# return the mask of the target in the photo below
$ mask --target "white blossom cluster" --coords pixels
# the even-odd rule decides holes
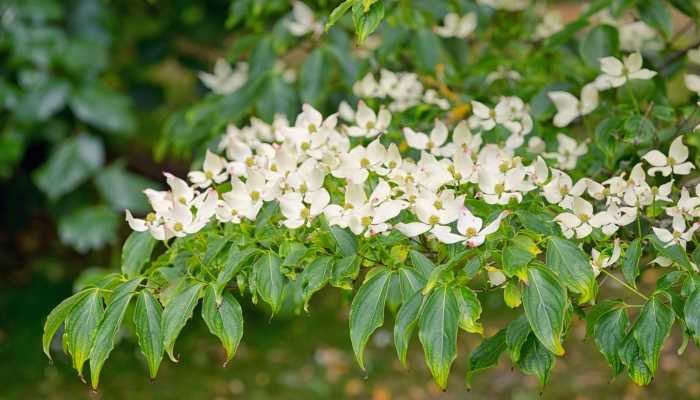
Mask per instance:
[[[688,175],[694,168],[681,135],[673,141],[667,154],[657,150],[649,151],[632,170],[599,182],[587,177],[576,182],[564,171],[575,167],[579,157],[586,153],[586,145],[559,133],[557,152],[546,152],[544,142],[538,138],[530,138],[527,149],[540,155],[528,166],[518,153],[533,124],[527,105],[518,97],[502,97],[493,108],[476,101],[472,101],[473,115],[451,129],[437,118],[428,134],[405,126],[403,133],[406,144],[419,158],[403,156],[396,143],[382,144],[381,138],[391,124],[391,110],[382,107],[377,112],[360,100],[356,110],[342,102],[339,112],[326,117],[306,103],[292,125],[285,117],[277,116],[272,124],[253,118],[250,125],[242,129],[230,126],[218,146],[224,157],[207,150],[202,170],[189,172],[188,182],[166,173],[169,191],[145,190],[153,209],[144,219],[135,219],[128,210],[125,218],[135,231],[148,231],[160,241],[197,232],[213,219],[221,223],[236,223],[255,220],[265,202],[278,201],[283,219],[281,224],[290,229],[309,226],[315,218],[323,215],[330,225],[347,228],[357,235],[374,236],[395,229],[409,237],[426,234],[446,244],[461,243],[472,247],[481,245],[488,235],[496,231],[512,205],[521,202],[528,193],[542,196],[556,214],[555,219],[567,238],[583,239],[597,229],[607,236],[613,236],[619,228],[633,223],[645,215],[645,209],[660,204],[672,222],[671,230],[664,226],[652,227],[655,234],[663,243],[684,247],[700,226],[700,185],[692,192],[683,186],[678,199],[672,199],[674,175]],[[649,79],[655,72],[641,69],[641,57],[636,53],[622,61],[610,58],[602,59],[603,80],[616,88],[630,79]],[[366,95],[380,92],[393,98],[399,89],[407,93],[420,93],[414,76],[383,71],[380,83],[366,78],[358,84],[358,91]],[[502,208],[500,215],[486,224],[464,205],[468,196]],[[596,273],[618,260],[620,251],[617,239],[611,255],[593,249],[591,264]],[[498,127],[504,128],[510,136],[500,144],[482,142],[482,134]],[[669,178],[660,186],[651,186],[646,178],[657,175]],[[554,118],[554,123],[575,119],[561,111]],[[582,114],[586,109],[586,94],[575,109]],[[559,108],[565,91],[551,96]],[[330,193],[326,187],[342,187],[342,193]],[[660,257],[654,261],[662,265],[670,264],[670,260]],[[548,166],[544,158],[550,158],[557,168]],[[339,123],[339,115],[347,124]]]
[[[400,112],[421,103],[430,104],[435,105],[444,110],[449,109],[449,102],[443,98],[433,89],[425,89],[423,85],[418,78],[417,74],[408,72],[393,72],[382,68],[378,81],[373,74],[369,73],[353,85],[353,91],[356,96],[363,98],[377,98],[382,99],[386,98],[390,99],[389,110],[393,112]]]

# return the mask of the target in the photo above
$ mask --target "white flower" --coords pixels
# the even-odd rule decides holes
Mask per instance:
[[[171,235],[177,237],[182,237],[188,234],[196,233],[204,227],[215,213],[218,201],[218,195],[215,190],[210,189],[205,193],[201,194],[201,200],[194,202],[200,204],[197,208],[196,214],[193,214],[190,206],[180,203],[175,203],[171,212],[164,216],[164,225],[166,232],[166,236]]]
[[[681,190],[681,195],[675,206],[665,208],[665,211],[669,216],[674,217],[680,216],[686,218],[700,217],[700,196],[696,197],[691,197],[687,188],[683,187]]]
[[[691,170],[695,168],[693,164],[688,161],[688,149],[683,143],[683,137],[679,136],[670,145],[668,158],[658,150],[652,150],[645,154],[642,158],[654,167],[648,170],[649,175],[654,176],[658,171],[664,176],[668,176],[672,173],[678,175],[685,175],[689,174]]]
[[[482,143],[482,138],[480,133],[474,134],[470,131],[467,121],[460,121],[455,128],[453,132],[453,136],[452,140],[456,148],[454,152],[461,152],[465,154],[470,154],[478,152]]]
[[[166,177],[166,183],[171,187],[170,195],[170,199],[173,204],[179,203],[180,204],[189,207],[193,201],[195,196],[195,191],[183,180],[173,175],[168,173],[163,173]]]
[[[453,37],[464,39],[473,33],[477,26],[477,15],[473,11],[460,17],[457,13],[448,13],[444,18],[443,22],[444,26],[437,26],[433,28],[434,32],[438,35],[446,38]]]
[[[484,243],[486,236],[491,234],[497,231],[503,218],[509,215],[510,211],[503,211],[494,220],[484,227],[482,219],[473,215],[465,206],[461,210],[457,225],[457,229],[460,235],[453,234],[448,232],[434,232],[437,239],[445,243],[454,243],[461,242],[470,247],[477,247]]]
[[[485,131],[489,131],[495,127],[496,123],[496,110],[492,110],[482,103],[477,101],[471,101],[473,113],[473,116],[469,119],[474,121],[474,123],[469,125],[472,126],[479,127]]]
[[[582,88],[580,100],[570,93],[562,91],[555,91],[547,93],[549,97],[554,104],[558,113],[554,116],[553,123],[556,127],[565,127],[578,117],[587,115],[596,109],[598,105],[598,92],[593,84],[587,84]]]
[[[148,230],[155,240],[168,240],[170,236],[166,236],[165,228],[163,224],[162,217],[160,218],[154,213],[152,212],[147,215],[145,219],[140,219],[134,218],[128,208],[125,212],[126,221],[131,229],[138,232],[143,232]]]
[[[409,146],[415,149],[422,150],[426,150],[435,155],[440,156],[450,156],[454,151],[453,145],[449,144],[443,147],[447,140],[448,134],[448,130],[444,123],[436,119],[434,124],[434,128],[431,131],[430,136],[421,132],[416,132],[409,128],[408,127],[404,128],[404,135]]]
[[[293,5],[292,18],[285,22],[285,26],[290,33],[295,36],[303,36],[309,33],[319,34],[323,32],[323,26],[316,18],[312,10],[301,1],[295,1]]]
[[[574,186],[572,179],[564,172],[558,170],[552,169],[552,180],[543,187],[543,195],[549,203],[556,204],[566,209],[571,209],[573,206],[573,200],[580,197],[583,194],[587,187],[586,183],[587,181],[583,179],[579,180]]]
[[[697,229],[700,228],[700,223],[696,223],[686,230],[686,226],[685,219],[681,216],[674,216],[672,224],[673,232],[663,228],[651,227],[654,233],[660,241],[666,243],[666,247],[674,245],[678,245],[685,249],[687,242],[692,240],[694,234]]]
[[[378,139],[376,139],[366,147],[360,146],[354,147],[349,153],[342,156],[340,164],[337,169],[332,170],[331,174],[338,178],[343,178],[354,184],[361,184],[367,179],[370,170],[383,174],[387,172],[381,165],[385,161],[386,155],[386,150]]]
[[[615,263],[619,260],[621,253],[621,249],[619,245],[619,241],[617,238],[614,242],[614,246],[611,255],[607,255],[595,249],[591,249],[591,259],[590,264],[593,270],[595,276],[599,276],[601,269],[606,268]]]
[[[394,225],[398,230],[408,237],[414,237],[427,232],[441,234],[445,232],[443,226],[447,225],[458,219],[460,210],[464,203],[464,194],[455,198],[453,192],[449,190],[445,190],[439,196],[433,193],[429,192],[424,193],[423,197],[417,199],[413,207],[416,216],[420,222],[402,223]]]
[[[623,86],[629,80],[647,80],[653,78],[657,73],[651,70],[642,68],[643,59],[639,52],[635,52],[626,57],[621,61],[614,57],[605,57],[600,59],[601,69],[603,73],[596,80],[596,87],[600,90],[605,90],[609,88],[615,88]]]
[[[527,168],[531,183],[537,186],[542,186],[546,183],[549,176],[549,169],[544,159],[540,156],[538,156],[535,162],[534,162]]]
[[[275,199],[279,193],[279,188],[272,184],[268,183],[263,175],[259,172],[255,171],[251,171],[245,183],[236,177],[231,180],[232,186],[231,192],[235,193],[236,196],[244,196],[248,199],[240,206],[234,206],[238,209],[239,207],[241,212],[245,212],[245,217],[254,221],[263,204],[263,201],[271,201]],[[245,208],[241,207],[247,205],[248,201],[251,203]]]
[[[297,192],[289,192],[283,195],[279,199],[280,210],[285,219],[282,223],[287,227],[291,229],[295,229],[305,224],[309,224],[315,217],[323,213],[330,200],[328,192],[324,189],[320,189],[313,192],[309,192],[304,194]]]
[[[213,183],[221,183],[228,178],[228,174],[226,170],[226,161],[222,158],[207,149],[202,171],[192,171],[188,173],[188,177],[195,186],[201,188],[207,188]]]
[[[546,144],[540,137],[534,136],[529,139],[528,144],[528,151],[531,153],[535,154],[539,154],[543,153],[546,149]]]
[[[359,101],[357,111],[354,115],[354,121],[358,125],[347,127],[346,131],[349,136],[354,137],[365,137],[372,138],[386,131],[390,124],[391,120],[391,113],[382,106],[377,114],[371,108],[367,107],[363,101]]]
[[[692,91],[698,93],[700,93],[700,76],[695,74],[686,74],[684,77],[684,81],[687,88]]]
[[[580,239],[590,235],[593,229],[613,222],[608,213],[604,211],[594,215],[593,206],[587,201],[579,197],[573,200],[572,207],[572,212],[565,212],[557,215],[554,219],[560,226],[565,237],[570,238],[574,236]]]
[[[534,37],[539,40],[547,38],[562,30],[563,28],[562,16],[559,12],[553,11],[547,11],[544,15],[541,23],[537,25]]]
[[[225,59],[218,59],[215,64],[213,73],[201,72],[198,75],[199,78],[206,87],[218,94],[224,95],[232,93],[241,87],[247,81],[248,75],[248,64],[244,62],[240,62],[236,64],[236,68],[234,71]]]
[[[504,173],[482,169],[479,170],[479,185],[480,193],[486,203],[491,204],[507,205],[512,199],[518,202],[522,201],[522,192],[525,192],[531,188],[525,180],[526,175],[523,166],[510,169]]]
[[[543,153],[543,157],[555,158],[557,162],[558,167],[563,170],[570,170],[575,168],[579,157],[587,153],[587,145],[583,143],[578,144],[574,139],[561,133],[557,134],[557,140],[559,145],[556,153]]]

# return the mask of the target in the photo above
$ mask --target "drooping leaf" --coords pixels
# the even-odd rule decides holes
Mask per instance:
[[[587,258],[583,251],[570,241],[557,237],[550,237],[547,248],[546,261],[547,267],[556,273],[561,281],[570,291],[580,294],[579,303],[581,304],[589,301],[594,298],[596,290],[596,283],[594,275]]]
[[[496,366],[501,355],[507,348],[506,339],[506,329],[502,329],[493,336],[484,339],[478,347],[472,351],[469,360],[469,364],[467,374],[467,383],[469,385],[473,376],[476,372]]]
[[[406,367],[406,356],[409,344],[420,315],[420,311],[423,301],[423,295],[419,292],[415,292],[401,307],[398,312],[394,328],[394,342],[398,357],[402,364]]]
[[[202,309],[202,316],[210,332],[219,338],[226,352],[226,360],[224,365],[232,359],[243,336],[244,322],[241,307],[237,300],[233,296],[230,292],[224,292],[221,303],[217,304],[216,288],[209,285],[205,292]]]
[[[239,249],[238,247],[232,245],[229,250],[227,259],[223,267],[217,276],[215,287],[217,296],[217,304],[220,304],[222,291],[229,282],[241,269],[245,264],[257,251],[256,249],[252,248]]]
[[[371,334],[384,323],[384,310],[392,272],[386,269],[380,269],[364,282],[353,299],[351,306],[350,317],[350,337],[354,353],[360,367],[364,370],[364,349]]]
[[[411,250],[409,254],[413,265],[416,269],[424,278],[428,278],[432,272],[435,268],[434,263],[421,253],[414,250]]]
[[[585,318],[586,322],[586,336],[590,338],[594,336],[594,330],[599,318],[603,315],[608,313],[612,311],[617,308],[623,307],[624,303],[620,300],[607,299],[600,302],[593,306],[590,310],[586,312]]]
[[[257,291],[261,299],[270,305],[272,315],[276,314],[282,304],[285,286],[285,280],[280,267],[282,262],[277,255],[270,252],[259,258],[254,267],[254,274]]]
[[[161,328],[163,340],[163,345],[168,355],[173,362],[179,361],[174,352],[175,343],[182,329],[191,317],[196,306],[201,296],[203,284],[196,282],[186,281],[181,284],[172,298],[167,304],[162,314]]]
[[[618,351],[621,363],[627,367],[628,374],[632,380],[634,382],[638,385],[646,385],[650,383],[653,377],[653,375],[644,362],[638,345],[631,331],[626,336],[621,346]]]
[[[114,341],[127,309],[142,278],[135,278],[120,284],[114,291],[96,331],[92,348],[89,355],[91,379],[93,389],[98,388],[100,373],[102,368],[114,347]]]
[[[74,114],[82,121],[99,129],[112,133],[118,133],[123,134],[130,133],[136,128],[136,121],[130,108],[130,104],[128,98],[120,93],[100,84],[92,84],[81,88],[73,95],[70,101],[70,107]]]
[[[64,322],[75,306],[80,303],[88,295],[94,291],[94,289],[86,289],[76,293],[64,300],[51,311],[48,316],[44,325],[42,340],[43,350],[47,357],[51,360],[50,347],[52,341],[57,331]]]
[[[479,321],[482,311],[481,304],[475,292],[467,287],[455,288],[455,296],[458,302],[459,308],[459,327],[465,331],[478,334],[483,335],[483,326]]]
[[[355,255],[342,258],[333,264],[332,276],[330,281],[333,286],[348,290],[352,290],[352,283],[358,276],[360,268],[360,258]]]
[[[598,25],[588,31],[579,45],[579,53],[584,62],[591,68],[598,69],[600,65],[599,59],[608,56],[615,56],[619,49],[618,31],[615,27],[608,25]]]
[[[421,313],[419,325],[419,338],[424,350],[425,361],[437,385],[442,389],[446,389],[450,368],[456,357],[457,335],[459,324],[460,314],[459,306],[454,289],[443,285],[434,289],[427,298]]]
[[[333,9],[329,16],[328,20],[325,25],[325,31],[328,31],[330,27],[332,27],[352,6],[356,1],[354,0],[345,0],[340,4]]]
[[[356,255],[357,251],[357,241],[351,233],[344,229],[334,226],[332,227],[330,227],[330,231],[336,242],[343,256],[351,256]]]
[[[670,333],[675,317],[672,309],[663,303],[656,297],[652,297],[645,305],[642,309],[633,329],[633,334],[639,348],[641,357],[652,375],[654,375],[658,367],[659,360],[661,349],[665,340]]]
[[[96,205],[83,207],[60,217],[58,225],[58,232],[62,242],[72,247],[77,251],[81,253],[85,253],[91,250],[96,250],[101,248],[108,244],[116,242],[117,238],[117,230],[119,222],[119,218],[117,214],[107,206]]]
[[[528,270],[528,283],[523,293],[523,304],[526,316],[535,335],[546,348],[556,355],[563,355],[564,351],[561,341],[564,325],[564,315],[567,303],[566,292],[555,275],[540,267],[533,267]]]
[[[155,378],[164,354],[163,339],[161,327],[162,315],[162,307],[158,301],[149,290],[142,290],[138,295],[133,315],[133,320],[138,343],[142,353],[146,359],[151,379]]]
[[[522,315],[514,320],[506,327],[506,343],[512,363],[516,363],[519,361],[522,347],[532,331],[525,315]]]
[[[637,2],[637,6],[641,19],[649,25],[659,30],[665,38],[670,38],[673,33],[673,25],[672,16],[663,0],[640,0]]]
[[[651,234],[646,237],[653,246],[658,253],[663,256],[670,259],[674,262],[688,271],[692,271],[693,268],[684,249],[677,245],[666,246],[666,243],[661,242],[654,234]]]
[[[142,268],[150,259],[151,255],[156,243],[156,241],[149,232],[138,232],[134,231],[129,236],[123,245],[121,258],[122,262],[121,270],[124,275],[130,278],[134,277],[139,274]]]
[[[369,10],[365,10],[361,2],[355,1],[352,7],[352,15],[358,42],[363,43],[368,36],[374,32],[381,22],[384,17],[384,5],[382,1],[372,4]]]
[[[522,347],[517,365],[524,373],[535,375],[538,379],[541,387],[545,386],[549,378],[549,375],[555,363],[555,356],[533,335],[529,335]]]
[[[312,295],[324,287],[329,280],[332,272],[333,263],[331,258],[327,256],[323,256],[316,259],[304,269],[300,276],[304,302],[304,309],[308,311],[308,302]]]
[[[65,321],[65,328],[64,337],[65,347],[71,355],[73,360],[73,366],[81,377],[84,363],[88,359],[98,325],[104,313],[103,300],[99,289],[91,289],[88,295],[82,298],[73,308]]]
[[[403,267],[398,270],[400,290],[403,302],[405,302],[412,297],[414,293],[422,290],[426,284],[426,279],[413,268]]]
[[[697,346],[700,346],[700,288],[696,288],[688,297],[685,303],[684,310],[684,319],[688,328],[692,334],[692,336]]]
[[[619,307],[611,309],[606,313],[602,314],[597,320],[593,329],[593,337],[599,349],[613,370],[613,376],[617,376],[624,369],[619,357],[618,351],[621,347],[624,340],[628,324],[628,318],[624,309]]]

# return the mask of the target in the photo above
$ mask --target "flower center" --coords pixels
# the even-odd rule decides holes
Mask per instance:
[[[213,177],[213,173],[210,171],[205,171],[205,175],[206,179],[211,180]]]
[[[366,227],[370,225],[372,221],[372,218],[369,216],[365,216],[361,218],[361,224]]]
[[[475,228],[474,227],[470,227],[466,229],[466,235],[469,237],[473,237],[477,232]]]
[[[301,147],[302,150],[305,151],[309,150],[310,148],[311,147],[309,142],[303,142],[300,147]]]
[[[369,129],[373,129],[375,127],[375,123],[371,121],[368,121],[366,125],[366,129],[371,130]]]
[[[495,193],[500,195],[501,194],[504,192],[505,192],[505,187],[504,183],[499,183],[495,185],[494,189]]]
[[[315,124],[309,124],[308,129],[309,133],[313,133],[317,132],[317,126],[316,128]]]
[[[439,217],[434,215],[431,215],[429,219],[429,224],[434,225],[438,224],[439,222]]]
[[[301,217],[305,219],[308,219],[310,216],[310,212],[308,208],[304,207],[303,207],[300,212]]]
[[[156,217],[155,213],[151,212],[147,214],[146,219],[147,222],[151,223],[155,222],[156,218]]]
[[[182,223],[178,222],[177,221],[174,225],[174,230],[177,232],[181,232],[183,230],[183,226]]]
[[[257,201],[259,200],[261,196],[259,191],[252,191],[250,194],[250,196],[253,201]]]
[[[585,214],[580,214],[579,217],[580,220],[584,223],[588,222],[590,218],[589,215]]]
[[[366,168],[369,167],[370,163],[370,162],[367,158],[363,158],[360,162],[360,164],[362,168]]]

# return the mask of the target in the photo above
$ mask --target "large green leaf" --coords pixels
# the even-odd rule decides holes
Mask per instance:
[[[133,320],[139,346],[146,359],[151,379],[154,379],[156,375],[163,357],[164,350],[161,326],[162,316],[162,307],[158,301],[149,290],[144,290],[139,293],[133,315]]]
[[[428,278],[432,272],[436,267],[434,263],[427,258],[426,256],[419,252],[412,249],[409,254],[412,263],[415,268],[424,278]]]
[[[399,284],[402,300],[404,302],[408,301],[415,293],[422,290],[426,284],[426,279],[413,268],[407,267],[403,267],[398,270],[399,280]]]
[[[347,257],[352,256],[357,254],[357,241],[353,234],[348,231],[336,226],[332,226],[334,227],[330,227],[330,231],[338,246],[342,255]]]
[[[263,300],[270,305],[272,315],[276,314],[281,306],[284,294],[285,284],[285,279],[280,268],[281,264],[280,258],[275,254],[269,252],[259,258],[254,267],[255,282],[258,293]]]
[[[529,335],[522,347],[520,357],[516,365],[525,373],[534,375],[538,378],[541,388],[548,382],[550,372],[554,365],[555,359],[554,355],[533,335]]]
[[[371,334],[384,323],[384,310],[392,272],[386,269],[381,269],[373,274],[368,280],[364,282],[353,299],[351,306],[350,317],[350,336],[353,349],[359,365],[364,371],[364,349]]]
[[[317,48],[310,53],[306,58],[301,68],[299,79],[301,100],[309,104],[318,105],[322,99],[323,91],[327,86],[325,83],[328,68],[326,64],[324,54],[321,48]]]
[[[79,89],[72,97],[70,101],[70,107],[74,114],[82,121],[97,128],[110,132],[117,133],[130,133],[136,128],[136,122],[130,108],[130,104],[128,98],[122,94],[99,84],[93,84]]]
[[[660,241],[655,235],[651,234],[646,237],[659,254],[671,260],[688,271],[692,271],[693,267],[691,264],[686,252],[683,248],[677,245],[673,245],[667,246],[667,244]]]
[[[340,4],[333,9],[329,16],[328,20],[325,25],[325,29],[326,31],[336,23],[353,5],[357,0],[345,0]]]
[[[156,241],[149,232],[132,232],[123,245],[121,258],[122,260],[122,273],[128,277],[133,277],[139,274],[143,266],[150,260],[151,254],[155,246]]]
[[[590,266],[588,259],[581,249],[576,246],[573,242],[557,237],[550,237],[547,248],[546,261],[547,267],[553,271],[559,276],[560,280],[570,291],[580,294],[579,303],[584,303],[594,299],[596,292],[596,283],[592,268]]]
[[[420,316],[419,329],[419,338],[424,350],[426,363],[435,381],[440,388],[446,389],[450,368],[456,357],[457,336],[460,314],[459,305],[453,288],[443,285],[434,289],[427,298]]]
[[[597,70],[600,66],[600,58],[617,55],[619,48],[619,36],[616,28],[609,25],[598,25],[589,30],[579,44],[579,53],[586,65]]]
[[[192,316],[195,307],[201,297],[203,284],[197,282],[185,281],[180,286],[175,294],[167,304],[162,314],[161,329],[163,337],[163,345],[172,362],[177,362],[177,358],[174,353],[174,348],[176,340],[185,324]]]
[[[82,134],[63,140],[51,154],[46,162],[35,171],[33,178],[38,187],[51,199],[55,199],[73,190],[94,174],[104,164],[104,151],[102,143],[98,138],[86,134]]]
[[[331,257],[323,256],[315,260],[304,269],[300,276],[302,288],[302,292],[304,303],[304,309],[308,310],[308,303],[312,295],[324,287],[330,279],[333,265]]]
[[[468,386],[471,381],[471,379],[476,372],[496,366],[501,355],[507,348],[506,339],[506,329],[501,329],[497,334],[483,340],[481,344],[475,349],[472,352],[469,359],[469,364],[467,372],[467,380]]]
[[[76,293],[64,300],[51,311],[48,316],[44,325],[42,340],[43,350],[47,357],[51,360],[50,347],[51,343],[57,331],[77,304],[81,303],[83,299],[94,291],[94,289],[86,289]]]
[[[128,209],[135,214],[144,214],[151,211],[143,191],[148,188],[158,188],[158,184],[126,170],[124,161],[117,161],[102,170],[97,174],[95,181],[96,186],[101,195],[115,211],[123,212],[123,210]]]
[[[368,10],[363,7],[362,2],[355,1],[352,7],[352,15],[358,42],[363,43],[368,36],[378,27],[384,17],[384,6],[383,1],[376,2],[370,6]]]
[[[33,86],[24,92],[15,106],[14,112],[17,118],[24,122],[42,122],[47,120],[64,108],[70,94],[71,87],[67,81],[60,79],[52,79]]]
[[[258,250],[254,248],[250,248],[240,249],[236,246],[232,245],[229,249],[227,260],[225,262],[223,267],[217,276],[215,285],[217,297],[217,303],[220,304],[222,291],[229,282],[245,265]]]
[[[465,331],[478,334],[483,335],[483,326],[479,321],[482,311],[481,304],[475,292],[467,287],[455,288],[455,296],[458,302],[460,314],[459,315],[459,327]]]
[[[74,367],[82,378],[83,363],[88,359],[98,325],[104,313],[103,302],[101,294],[98,289],[92,289],[87,296],[83,297],[73,308],[65,321],[64,341],[65,347],[72,357]]]
[[[73,247],[77,251],[81,253],[99,249],[108,244],[114,243],[117,239],[117,230],[119,223],[119,216],[107,206],[87,206],[76,210],[66,215],[61,216],[58,223],[58,232],[62,242]]]
[[[109,303],[99,324],[96,332],[93,345],[89,355],[90,364],[91,382],[94,390],[98,387],[101,370],[104,364],[115,345],[114,341],[122,322],[124,316],[137,287],[143,278],[137,278],[124,282],[115,288]]]
[[[404,366],[406,365],[406,357],[409,344],[420,315],[420,311],[423,301],[423,295],[419,292],[415,292],[401,307],[397,314],[394,329],[394,342],[399,359]]]
[[[651,26],[659,30],[665,38],[670,38],[673,33],[673,25],[672,16],[664,1],[660,0],[637,0],[637,7],[642,20]]]
[[[606,313],[602,314],[597,320],[593,329],[593,337],[599,349],[613,370],[613,375],[616,376],[624,369],[619,357],[618,351],[621,347],[624,340],[628,324],[628,318],[624,309],[619,307],[611,309]]]
[[[663,303],[656,297],[652,297],[645,305],[642,309],[633,329],[633,335],[638,344],[641,356],[645,364],[649,369],[653,376],[658,368],[660,353],[663,343],[670,333],[675,318],[673,310],[668,306]]]
[[[223,294],[221,304],[217,306],[216,289],[212,286],[208,286],[203,302],[202,311],[202,316],[210,332],[219,338],[226,352],[226,361],[224,365],[230,361],[234,355],[243,335],[244,322],[241,307],[237,300],[228,291]]]
[[[357,277],[359,273],[361,260],[356,254],[351,256],[348,256],[336,261],[333,265],[331,281],[330,280],[331,285],[347,290],[352,290],[352,283]]]
[[[560,283],[556,276],[543,268],[533,267],[528,270],[528,283],[523,294],[523,302],[524,310],[533,332],[542,344],[555,355],[563,355],[564,351],[561,341],[564,325],[564,315],[567,303],[566,290]]]
[[[653,377],[653,375],[643,360],[639,347],[634,337],[632,332],[629,332],[623,341],[618,353],[620,360],[627,368],[629,377],[638,385],[646,385],[650,383]]]
[[[512,363],[517,363],[520,359],[522,347],[532,331],[528,321],[525,315],[522,315],[510,322],[506,329],[506,343]]]
[[[688,297],[685,303],[684,310],[684,319],[688,328],[692,335],[696,345],[700,346],[700,288],[696,288]]]

